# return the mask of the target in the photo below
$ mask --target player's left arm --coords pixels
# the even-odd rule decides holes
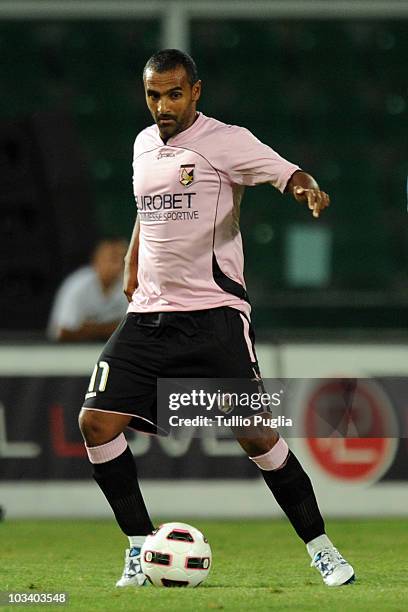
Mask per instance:
[[[329,206],[330,200],[328,194],[320,190],[319,185],[313,177],[307,173],[300,170],[298,170],[293,173],[286,186],[285,193],[290,193],[299,203],[307,203],[309,209],[312,211],[313,217],[318,218],[322,210]]]

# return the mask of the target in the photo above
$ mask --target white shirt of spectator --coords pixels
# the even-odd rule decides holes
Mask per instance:
[[[58,332],[61,328],[75,330],[88,320],[97,323],[106,323],[118,321],[124,316],[127,310],[128,304],[123,292],[123,285],[121,277],[105,294],[103,290],[97,274],[92,266],[85,266],[70,274],[63,282],[56,295],[49,320],[47,334],[50,339],[54,340],[58,339]]]

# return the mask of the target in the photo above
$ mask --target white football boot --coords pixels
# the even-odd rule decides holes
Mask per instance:
[[[125,564],[122,576],[116,583],[116,587],[138,587],[147,585],[148,583],[147,579],[141,570],[140,555],[141,547],[134,547],[125,550]]]
[[[311,566],[316,568],[320,573],[326,586],[340,586],[350,584],[355,581],[355,575],[353,567],[346,561],[334,546],[328,546],[323,548],[314,555],[311,562]]]

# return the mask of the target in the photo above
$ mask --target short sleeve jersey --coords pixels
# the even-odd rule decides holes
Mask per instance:
[[[244,278],[244,262],[242,242],[239,226],[240,205],[245,187],[269,182],[283,193],[291,176],[300,167],[286,160],[244,128],[225,124],[200,113],[191,126],[163,143],[156,125],[149,126],[137,136],[134,147],[133,170],[133,186],[140,226],[138,285],[128,310],[132,312],[189,311],[224,306],[234,307],[249,315],[250,309]]]

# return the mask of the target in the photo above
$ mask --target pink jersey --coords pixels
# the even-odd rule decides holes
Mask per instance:
[[[140,226],[138,285],[129,308],[131,312],[189,311],[225,306],[234,307],[248,314],[250,310],[243,273],[244,259],[239,223],[240,205],[245,187],[268,182],[283,192],[290,177],[299,167],[284,159],[268,146],[262,143],[245,128],[225,124],[200,113],[192,126],[163,143],[156,125],[149,126],[137,136],[134,147],[133,172],[133,185]]]

